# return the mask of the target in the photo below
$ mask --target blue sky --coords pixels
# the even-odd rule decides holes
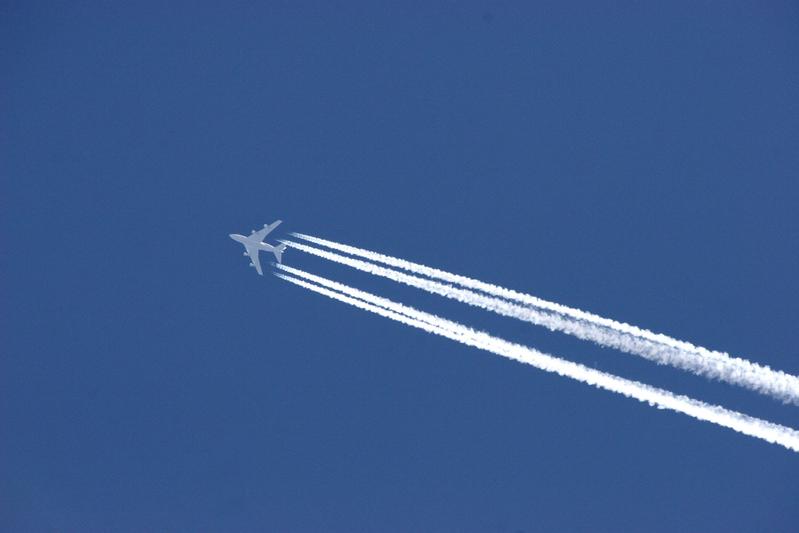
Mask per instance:
[[[277,237],[295,230],[385,252],[537,295],[799,374],[795,336],[799,296],[799,183],[799,112],[797,108],[799,12],[791,2],[671,2],[663,6],[629,3],[422,2],[391,6],[368,3],[138,3],[3,4],[0,19],[0,103],[1,352],[0,363],[0,527],[9,531],[707,531],[794,530],[798,520],[799,456],[782,448],[674,413],[664,412],[382,319],[254,272],[228,236],[283,218]],[[507,319],[498,318],[288,251],[284,261],[579,362],[798,428],[798,408]]]

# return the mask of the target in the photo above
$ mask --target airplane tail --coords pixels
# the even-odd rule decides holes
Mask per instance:
[[[278,263],[282,263],[282,255],[286,248],[286,244],[282,244],[278,245],[273,248],[273,252],[276,258]]]

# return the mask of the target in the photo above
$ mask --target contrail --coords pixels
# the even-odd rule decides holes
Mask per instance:
[[[799,377],[720,352],[710,350],[642,329],[501,287],[400,259],[302,234],[293,234],[305,240],[336,250],[433,278],[481,291],[477,292],[414,276],[290,241],[283,241],[300,250],[371,273],[502,314],[526,321],[648,359],[661,364],[666,364],[707,377],[743,387],[778,399],[784,402],[799,405]]]
[[[442,318],[342,284],[283,265],[275,267],[299,277],[291,277],[281,273],[274,274],[287,281],[331,298],[413,327],[512,359],[528,364],[545,371],[550,372],[629,397],[662,409],[672,410],[786,447],[791,450],[799,452],[799,432],[791,428],[759,419],[664,390],[593,369],[540,352],[531,348],[507,341]]]

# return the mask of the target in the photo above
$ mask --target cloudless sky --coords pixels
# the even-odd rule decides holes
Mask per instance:
[[[795,2],[446,2],[49,2],[2,2],[0,16],[0,530],[13,532],[424,531],[796,531],[799,527],[799,453],[546,373],[397,324],[287,284],[271,275],[257,276],[228,235],[283,218],[275,239],[296,230],[388,253],[541,296],[799,374],[796,340],[799,294],[799,10]],[[370,278],[289,249],[284,263],[370,290],[575,361],[798,428],[799,410],[764,397]]]

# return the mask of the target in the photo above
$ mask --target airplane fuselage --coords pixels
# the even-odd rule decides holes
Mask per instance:
[[[245,246],[253,246],[258,248],[261,250],[269,252],[273,251],[274,247],[273,246],[255,239],[252,239],[246,236],[238,234],[230,234],[229,237],[235,241],[240,243]]]

